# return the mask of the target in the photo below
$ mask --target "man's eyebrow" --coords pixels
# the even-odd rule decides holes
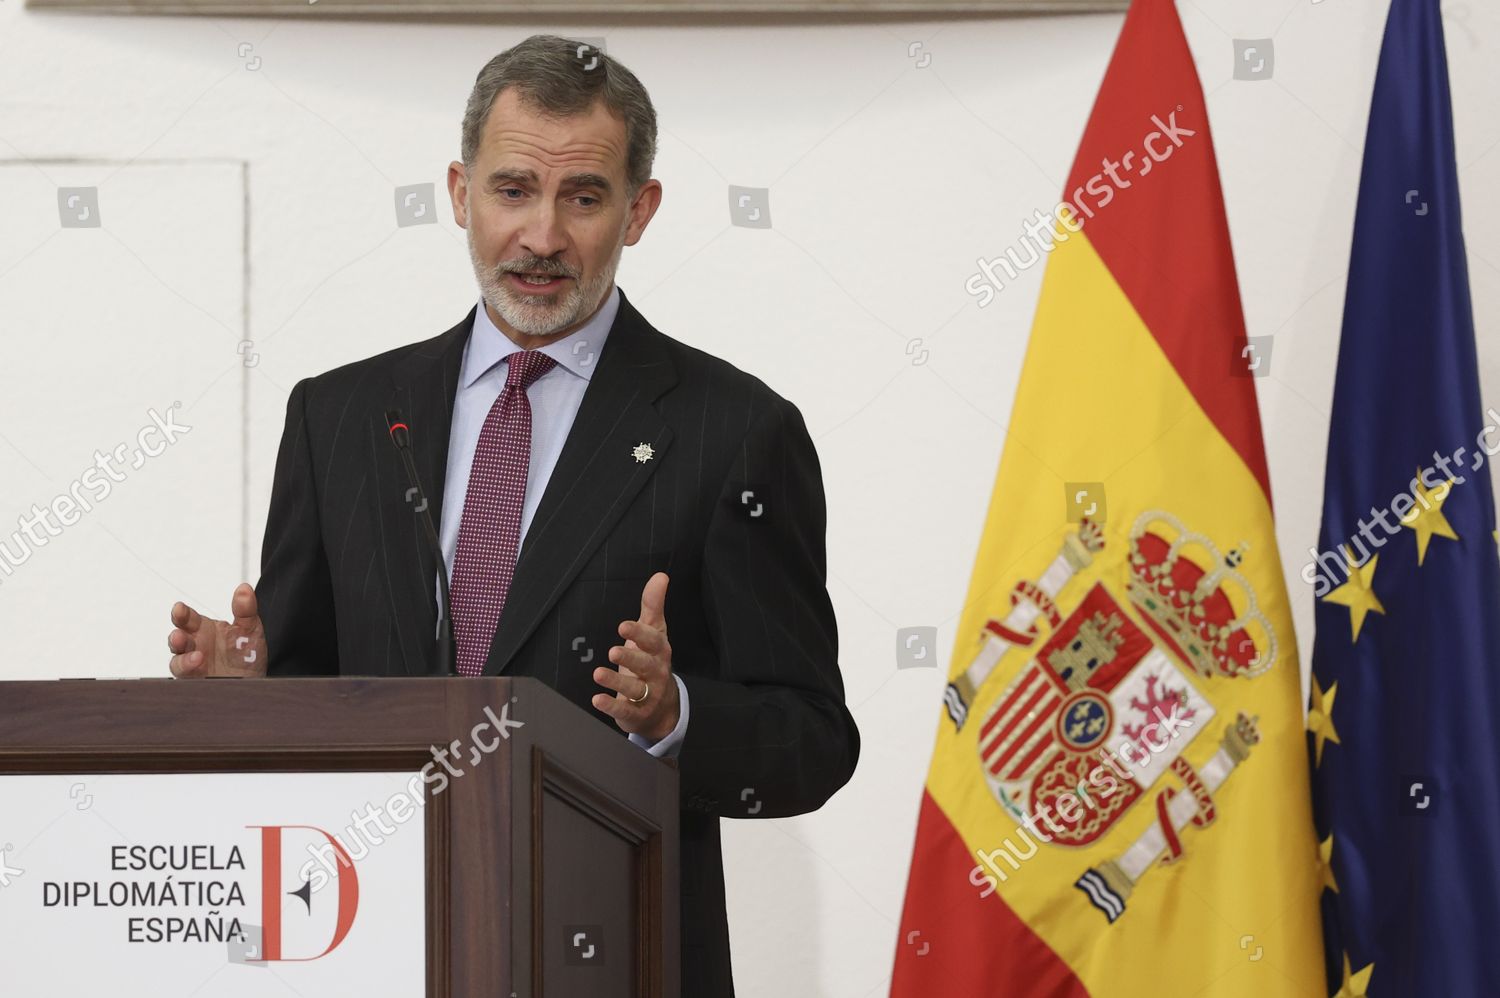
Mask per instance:
[[[492,172],[488,179],[490,185],[507,182],[536,184],[538,178],[536,172],[530,169],[499,168]],[[575,173],[564,179],[563,186],[569,188],[594,187],[606,193],[612,192],[612,186],[607,178],[596,173]]]

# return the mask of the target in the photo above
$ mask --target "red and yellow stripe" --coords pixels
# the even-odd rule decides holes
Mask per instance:
[[[893,998],[996,996],[1314,995],[1322,992],[1318,859],[1310,813],[1295,637],[1277,549],[1254,384],[1240,353],[1247,339],[1202,90],[1171,0],[1135,0],[1125,23],[1064,193],[1082,224],[1051,251],[997,480],[960,623],[950,676],[963,674],[976,654],[986,622],[1005,618],[1016,582],[1040,578],[1069,532],[1063,493],[1068,482],[1103,482],[1107,495],[1106,547],[1062,608],[1065,613],[1096,580],[1124,601],[1129,528],[1140,512],[1163,509],[1228,550],[1244,545],[1240,566],[1276,636],[1277,663],[1258,678],[1194,678],[1218,714],[1183,756],[1197,770],[1216,752],[1222,727],[1241,712],[1258,718],[1262,740],[1214,796],[1215,821],[1183,832],[1181,859],[1149,869],[1136,885],[1125,914],[1110,924],[1074,884],[1083,871],[1117,855],[1158,818],[1155,787],[1100,839],[1080,848],[1044,844],[988,896],[973,875],[980,854],[1022,840],[984,781],[984,717],[1030,660],[1028,650],[1010,650],[970,703],[971,716],[960,730],[942,716],[921,809],[891,991]],[[1109,161],[1128,185],[1097,180]]]

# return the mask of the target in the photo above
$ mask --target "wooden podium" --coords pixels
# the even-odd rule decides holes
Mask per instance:
[[[0,774],[421,771],[434,761],[434,750],[460,743],[453,762],[464,771],[439,793],[425,786],[427,997],[432,998],[508,998],[515,996],[677,998],[680,991],[677,773],[673,766],[646,754],[536,680],[504,678],[300,678],[245,680],[74,680],[0,683]],[[481,739],[496,746],[481,758],[468,748],[474,728],[493,716],[508,722],[502,739],[491,724]],[[601,938],[579,938],[580,928]]]

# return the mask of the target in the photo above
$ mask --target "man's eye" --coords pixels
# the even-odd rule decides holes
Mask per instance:
[[[506,198],[503,196],[512,193],[519,195],[522,193],[519,189],[511,187],[502,189],[497,193],[501,194],[503,199],[515,200],[515,198]]]
[[[579,199],[580,203],[585,202],[589,202],[586,204],[582,204],[583,207],[592,207],[600,203],[599,199],[588,196],[581,196]]]

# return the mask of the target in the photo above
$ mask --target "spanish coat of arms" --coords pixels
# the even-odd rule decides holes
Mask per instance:
[[[970,705],[1000,661],[1011,650],[1026,649],[1032,657],[977,719],[980,772],[990,791],[1012,818],[1028,824],[1046,815],[1045,842],[1080,848],[1101,839],[1134,805],[1148,799],[1157,819],[1120,853],[1084,873],[1075,884],[1112,923],[1123,914],[1132,887],[1156,861],[1171,862],[1183,855],[1182,832],[1190,825],[1202,828],[1215,820],[1214,794],[1259,740],[1254,718],[1241,714],[1223,728],[1218,750],[1199,768],[1189,765],[1183,752],[1210,730],[1216,708],[1201,690],[1211,678],[1250,679],[1270,669],[1278,659],[1276,635],[1239,568],[1244,549],[1224,554],[1207,538],[1191,532],[1170,513],[1153,510],[1139,515],[1129,532],[1128,577],[1123,600],[1100,581],[1083,592],[1066,616],[1055,604],[1104,546],[1103,530],[1087,519],[1065,537],[1061,550],[1039,579],[1016,584],[1006,618],[986,622],[979,653],[945,691],[945,707],[956,728],[969,723]]]

